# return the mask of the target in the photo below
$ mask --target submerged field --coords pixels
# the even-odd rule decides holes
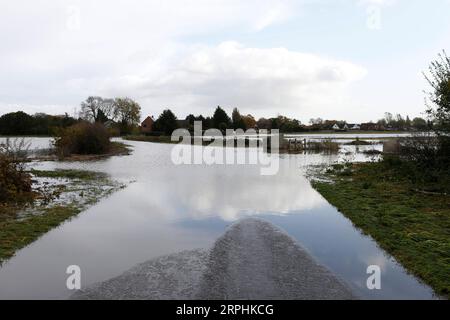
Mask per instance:
[[[427,192],[419,189],[404,175],[398,173],[381,162],[340,165],[333,166],[324,173],[323,179],[313,181],[312,185],[317,190],[334,206],[352,221],[354,225],[374,238],[381,247],[391,254],[409,271],[434,288],[437,293],[450,298],[450,194],[434,192]]]
[[[2,222],[11,233],[18,229],[17,236],[7,236],[4,231],[0,242],[7,238],[10,242],[3,247],[3,255],[11,258],[0,267],[0,298],[44,299],[49,298],[68,298],[72,293],[66,286],[66,267],[75,264],[83,266],[84,278],[83,287],[115,277],[139,263],[177,252],[210,247],[232,222],[251,217],[259,217],[284,230],[324,266],[349,285],[355,294],[364,299],[434,299],[431,288],[419,282],[380,248],[373,239],[362,234],[341,214],[314,190],[305,176],[311,166],[336,163],[345,159],[367,159],[362,152],[375,146],[360,147],[344,144],[339,153],[303,153],[279,156],[279,170],[274,176],[260,176],[260,165],[214,165],[178,166],[171,161],[172,144],[126,141],[134,150],[129,156],[109,157],[92,161],[43,161],[31,163],[28,167],[38,169],[32,173],[39,186],[50,181],[49,193],[60,193],[59,197],[42,206],[35,204],[42,216],[34,218],[32,207],[26,208],[26,220],[21,221],[22,212]],[[378,291],[366,289],[366,268],[373,264],[383,265],[383,289]],[[123,181],[128,187],[107,197],[101,198],[119,187],[113,181]],[[237,149],[247,157],[262,151],[253,148]],[[58,185],[72,186],[75,192],[60,192]],[[101,190],[102,181],[114,183],[111,189]],[[94,194],[92,198],[86,194],[91,185]],[[10,257],[22,247],[19,254]],[[100,199],[94,206],[90,204]]]
[[[50,230],[56,227],[66,220],[76,215],[114,191],[123,186],[109,179],[105,174],[94,172],[78,170],[63,170],[45,171],[31,170],[34,182],[35,198],[29,203],[2,205],[0,209],[0,264],[14,255],[16,251],[28,245]]]

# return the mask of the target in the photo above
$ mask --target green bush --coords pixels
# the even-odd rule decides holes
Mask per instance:
[[[391,181],[397,181],[408,180],[410,184],[414,186],[415,189],[425,191],[443,193],[450,193],[450,168],[440,165],[437,161],[435,166],[431,166],[418,161],[414,161],[407,159],[403,159],[398,156],[384,156],[383,160],[379,163],[379,176],[383,175],[384,179]]]
[[[58,156],[63,157],[69,156],[75,154],[81,155],[96,154],[104,154],[110,151],[111,145],[109,132],[102,124],[96,123],[82,122],[67,128],[60,130],[57,137],[55,138],[54,143]]]
[[[403,140],[401,151],[399,157],[385,157],[385,164],[390,168],[395,167],[397,171],[408,177],[413,183],[422,185],[422,187],[431,191],[450,191],[450,138],[446,136],[435,136],[430,135],[426,136],[417,136],[409,138]]]

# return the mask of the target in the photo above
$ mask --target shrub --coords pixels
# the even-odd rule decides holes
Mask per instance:
[[[67,128],[60,130],[58,136],[55,138],[54,143],[58,156],[65,157],[74,154],[79,154],[83,155],[92,154],[106,154],[111,148],[110,136],[107,129],[101,123],[96,123],[82,122]]]
[[[401,144],[400,153],[401,159],[407,160],[415,162],[420,166],[424,168],[432,168],[437,165],[438,155],[440,148],[439,144],[439,140],[436,136],[429,134],[425,134],[423,135],[415,135],[412,137],[402,139]]]
[[[402,159],[413,162],[418,169],[423,174],[425,174],[431,177],[436,176],[446,176],[446,178],[450,180],[449,176],[450,170],[450,137],[445,136],[421,135],[405,139],[403,142],[400,155]]]
[[[372,144],[372,143],[367,141],[361,140],[360,141],[358,137],[357,139],[346,144],[346,145],[363,146],[367,146]]]
[[[121,132],[120,128],[119,128],[115,126],[107,128],[108,133],[110,137],[120,137],[121,133]]]
[[[389,172],[392,179],[406,178],[419,190],[434,192],[445,193],[450,192],[450,165],[449,144],[448,140],[441,137],[426,136],[414,137],[406,139],[402,143],[399,155],[385,155],[381,163],[383,172]]]
[[[31,176],[25,172],[23,155],[27,152],[21,149],[26,146],[23,138],[20,143],[13,146],[8,138],[6,143],[0,145],[0,203],[20,202],[25,198],[29,198],[32,190],[32,185]]]
[[[330,139],[325,139],[321,141],[308,141],[306,146],[306,150],[307,150],[315,152],[324,152],[335,153],[339,151],[339,143],[335,142]]]

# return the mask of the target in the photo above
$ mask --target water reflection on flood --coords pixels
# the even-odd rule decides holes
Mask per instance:
[[[86,163],[61,163],[51,162],[34,164],[38,169],[67,168],[77,168],[107,172],[115,179],[131,182],[127,188],[116,193],[58,228],[51,231],[20,252],[0,269],[0,298],[66,298],[70,293],[65,287],[67,265],[78,264],[82,271],[82,285],[87,285],[116,276],[136,264],[158,256],[183,250],[210,246],[217,237],[221,235],[229,224],[242,217],[257,216],[267,219],[284,229],[310,251],[312,255],[352,286],[357,294],[364,298],[432,298],[432,291],[419,283],[379,249],[376,244],[353,227],[351,223],[326,202],[310,185],[303,173],[309,164],[330,163],[342,159],[343,155],[281,155],[279,173],[274,176],[261,176],[257,165],[207,166],[198,165],[182,166],[173,166],[170,159],[171,145],[136,142],[129,142],[134,148],[133,155]],[[370,291],[366,289],[366,267],[377,263],[382,269],[382,291]]]

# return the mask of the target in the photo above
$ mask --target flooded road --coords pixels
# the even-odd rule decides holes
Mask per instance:
[[[319,264],[293,239],[282,230],[270,223],[261,219],[247,218],[234,223],[214,244],[209,251],[194,250],[161,257],[138,265],[120,276],[76,292],[71,299],[115,299],[214,300],[318,300],[347,300],[356,298],[348,287],[328,270]]]
[[[137,142],[126,142],[133,147],[132,155],[85,163],[75,162],[68,163],[46,162],[32,164],[37,169],[71,168],[106,172],[114,179],[127,183],[128,187],[116,193],[45,235],[29,246],[21,250],[0,268],[0,299],[18,298],[63,299],[74,293],[66,289],[66,268],[70,265],[79,265],[82,273],[82,287],[119,275],[137,264],[153,258],[186,250],[210,247],[229,225],[240,219],[250,217],[260,217],[280,227],[301,244],[317,261],[325,266],[346,282],[357,296],[368,299],[426,299],[433,298],[432,290],[418,282],[381,249],[371,238],[364,235],[313,189],[305,177],[309,165],[335,162],[347,156],[356,161],[365,157],[361,155],[281,155],[278,174],[271,176],[261,176],[259,165],[173,165],[170,156],[172,145]],[[366,287],[368,265],[380,265],[382,272],[382,289],[370,291]],[[345,151],[354,151],[354,147],[346,146]],[[235,152],[259,152],[254,149]]]

